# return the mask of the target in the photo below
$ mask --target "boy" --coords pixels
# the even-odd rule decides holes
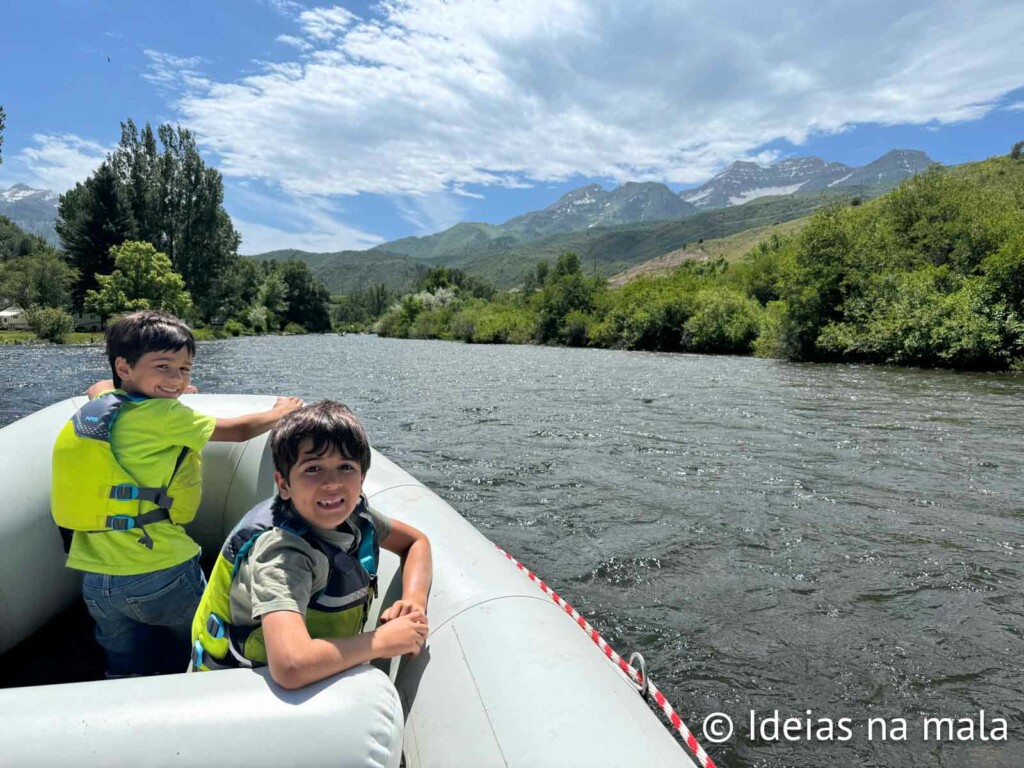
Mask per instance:
[[[229,535],[220,554],[192,626],[194,670],[268,665],[272,678],[285,689],[300,688],[361,663],[420,651],[428,632],[425,608],[432,573],[430,542],[419,530],[370,510],[361,490],[370,462],[370,448],[362,425],[347,407],[329,400],[296,410],[281,420],[270,435],[278,494],[249,511]],[[381,614],[382,627],[362,633],[370,603],[376,592],[376,570],[380,546],[403,556],[403,596]]]
[[[143,651],[151,626],[167,626],[179,639],[184,656],[189,625],[206,582],[199,565],[199,547],[181,527],[195,516],[201,491],[201,450],[208,440],[240,442],[265,432],[283,416],[303,405],[297,398],[279,398],[269,411],[224,420],[197,413],[177,400],[188,389],[196,344],[190,329],[174,316],[158,311],[139,311],[122,316],[106,332],[106,350],[114,379],[91,386],[90,401],[65,425],[56,442],[53,459],[52,512],[57,525],[74,530],[66,566],[83,571],[83,599],[96,624],[96,639],[105,652],[108,677],[136,676],[153,671]]]

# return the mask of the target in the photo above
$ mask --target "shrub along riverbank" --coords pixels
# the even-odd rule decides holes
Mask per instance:
[[[362,298],[350,297],[334,307],[336,320],[393,337],[454,339],[478,343],[537,343],[647,350],[760,355],[811,361],[849,361],[989,370],[1024,369],[1024,160],[1005,157],[951,169],[935,168],[908,181],[892,193],[867,204],[830,208],[816,214],[799,233],[765,240],[739,261],[687,262],[668,275],[638,278],[619,289],[610,289],[605,281],[582,274],[578,257],[565,253],[553,267],[539,262],[522,289],[490,294],[455,270],[434,269],[419,283],[417,292],[403,297],[375,319],[351,314]]]

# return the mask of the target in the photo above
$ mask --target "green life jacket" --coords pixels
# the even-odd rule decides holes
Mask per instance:
[[[166,486],[142,487],[118,461],[111,448],[110,430],[122,407],[132,403],[132,419],[150,419],[146,400],[116,392],[102,395],[86,403],[65,425],[57,437],[52,456],[51,515],[60,528],[90,532],[104,532],[140,529],[143,535],[139,542],[152,549],[153,543],[143,526],[167,520],[180,525],[190,522],[198,510],[201,494],[201,459],[197,453],[183,446]],[[162,425],[155,419],[151,429],[159,434]]]
[[[241,566],[257,539],[266,532],[278,528],[303,540],[326,556],[329,564],[326,587],[311,596],[305,612],[305,623],[311,638],[351,637],[361,632],[366,623],[369,607],[376,593],[376,575],[379,558],[379,545],[376,531],[362,499],[350,518],[358,531],[356,555],[352,555],[317,537],[306,523],[277,498],[264,501],[248,512],[229,535],[218,556],[192,625],[192,669],[199,671],[238,667],[265,666],[267,658],[262,624],[242,626],[231,624],[230,590]]]

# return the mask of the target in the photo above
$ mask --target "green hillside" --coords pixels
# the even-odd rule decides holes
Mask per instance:
[[[516,240],[499,227],[484,223],[464,223],[454,225],[445,231],[424,237],[408,237],[386,243],[371,250],[404,255],[415,259],[432,260],[454,252],[462,252],[479,248],[510,247]]]
[[[571,251],[578,254],[585,269],[608,277],[630,267],[703,240],[720,238],[746,230],[804,217],[827,205],[847,202],[864,195],[865,191],[852,188],[839,192],[827,191],[798,195],[759,198],[743,205],[713,210],[682,219],[591,229],[586,231],[553,236],[499,250],[453,253],[437,259],[436,263],[461,269],[470,274],[492,282],[501,289],[517,285],[538,260],[555,261],[560,254]]]

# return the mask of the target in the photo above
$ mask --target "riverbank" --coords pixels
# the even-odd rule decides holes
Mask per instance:
[[[40,338],[31,331],[23,330],[0,330],[0,346],[5,345],[64,346],[75,346],[97,344],[103,344],[105,339],[104,332],[74,332],[67,335],[60,345]],[[236,338],[243,336],[283,336],[304,335],[299,333],[287,332],[264,334],[240,333],[232,333],[220,328],[192,328],[193,333],[197,341],[209,341]]]

